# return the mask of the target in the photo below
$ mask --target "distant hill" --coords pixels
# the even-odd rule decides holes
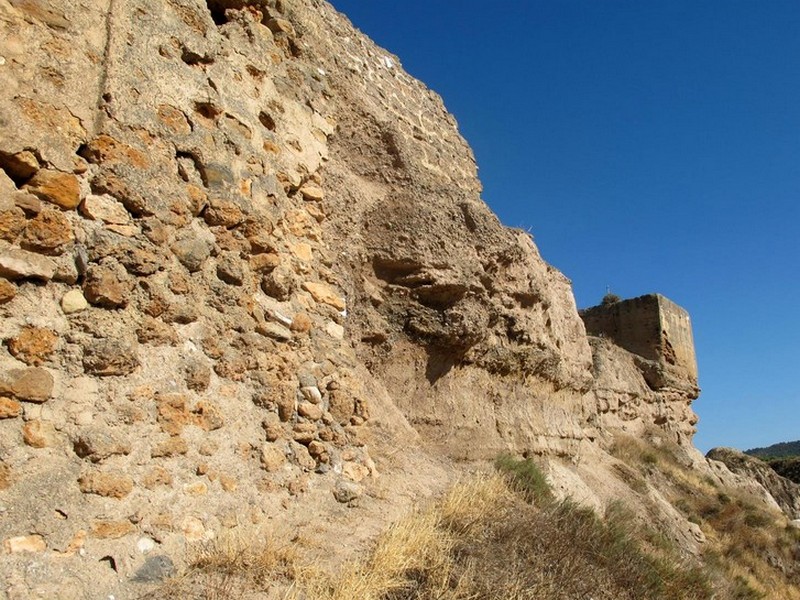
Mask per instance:
[[[746,454],[764,459],[777,458],[800,457],[800,440],[796,441],[779,443],[763,448],[755,448],[745,451]]]
[[[760,458],[768,463],[772,469],[780,475],[797,483],[800,483],[800,439],[799,441],[778,443],[764,448],[756,448],[746,451],[745,453],[752,456]]]

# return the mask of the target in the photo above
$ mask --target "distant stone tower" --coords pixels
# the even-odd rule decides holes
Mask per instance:
[[[690,318],[687,311],[660,294],[651,294],[598,306],[580,312],[588,334],[609,339],[622,348],[646,360],[652,367],[646,375],[649,384],[656,390],[666,387],[691,388],[697,389],[698,373]]]

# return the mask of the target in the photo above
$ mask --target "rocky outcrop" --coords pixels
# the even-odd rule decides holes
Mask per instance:
[[[761,460],[750,456],[732,448],[714,448],[707,453],[707,458],[725,464],[732,472],[758,482],[772,497],[784,513],[792,519],[800,519],[800,485],[779,475],[768,465]]]

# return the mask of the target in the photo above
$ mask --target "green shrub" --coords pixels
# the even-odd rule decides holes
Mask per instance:
[[[510,455],[502,454],[495,461],[495,467],[507,476],[513,488],[524,495],[528,501],[538,504],[550,504],[554,498],[549,484],[545,476],[534,462],[529,459],[517,459]]]

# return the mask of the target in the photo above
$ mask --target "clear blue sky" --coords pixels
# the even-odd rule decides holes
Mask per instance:
[[[399,56],[405,69],[442,95],[476,154],[486,201],[506,225],[530,228],[545,259],[572,279],[579,308],[597,304],[608,286],[623,298],[659,291],[685,307],[692,316],[703,393],[694,406],[701,418],[696,443],[703,452],[718,444],[744,448],[800,439],[800,32],[800,0],[402,0],[333,0],[333,4],[376,42]]]

